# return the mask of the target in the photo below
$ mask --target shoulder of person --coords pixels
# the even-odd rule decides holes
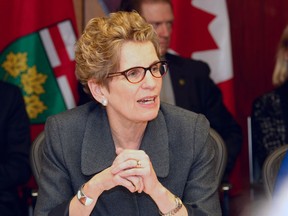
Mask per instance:
[[[288,93],[288,80],[285,81],[287,82],[285,82],[280,86],[275,89],[275,92],[279,94],[282,94],[287,95]]]
[[[19,87],[10,83],[2,81],[0,81],[0,94],[2,95],[6,95],[6,96],[10,95],[14,95],[16,94],[21,95],[21,91]]]
[[[13,115],[14,115],[17,113],[20,115],[21,112],[23,114],[20,116],[24,116],[25,110],[25,105],[24,98],[22,94],[21,89],[17,86],[13,84],[6,82],[0,81],[0,101],[1,99],[3,104],[0,108],[0,112],[4,112],[1,114],[5,113],[6,116],[9,113]]]
[[[183,68],[185,72],[192,72],[190,73],[196,76],[204,76],[209,77],[210,73],[210,69],[209,65],[205,62],[201,60],[197,60],[189,58],[185,58],[181,56],[169,53],[168,52],[165,56],[165,58],[170,66],[172,67],[176,67],[183,71]]]
[[[167,53],[165,56],[165,58],[168,62],[182,64],[189,66],[189,65],[192,66],[205,67],[209,68],[209,65],[205,62],[201,60],[197,60],[195,59],[182,57],[182,56],[170,53]]]
[[[210,126],[209,122],[205,116],[176,106],[164,103],[161,103],[160,115],[163,115],[166,125],[169,136],[171,140],[177,140],[178,145],[180,142],[185,146],[195,150],[200,154],[203,148],[208,144],[207,139],[209,135],[210,130]]]
[[[161,101],[161,105],[160,109],[163,114],[165,119],[167,123],[172,123],[172,124],[177,126],[184,125],[189,125],[200,126],[204,128],[209,128],[209,123],[207,119],[204,115],[196,113],[192,111],[173,105],[168,104]]]
[[[264,93],[261,95],[255,98],[253,102],[253,106],[261,106],[266,104],[267,105],[272,104],[277,100],[279,100],[280,95],[287,95],[288,93],[288,81],[285,82],[285,83],[278,87],[277,87],[274,89]]]
[[[254,99],[253,103],[253,107],[261,106],[266,105],[273,104],[273,102],[275,102],[279,96],[278,95],[275,90],[274,90],[267,92],[261,95]]]
[[[102,107],[95,102],[93,101],[87,103],[65,111],[48,117],[47,121],[49,121],[49,119],[57,119],[58,122],[64,122],[70,124],[74,124],[72,123],[79,124],[86,121],[90,114],[98,110],[102,109]]]

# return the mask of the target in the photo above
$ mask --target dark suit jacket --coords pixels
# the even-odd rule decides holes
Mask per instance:
[[[176,102],[176,105],[195,112],[204,114],[210,122],[211,127],[215,129],[222,137],[225,141],[228,152],[228,158],[227,165],[224,177],[225,181],[233,168],[242,146],[242,132],[240,127],[229,112],[223,103],[222,94],[220,90],[211,79],[209,76],[210,72],[209,66],[205,62],[188,59],[167,53],[165,57],[168,62],[171,79]]]
[[[0,109],[0,149],[1,147],[0,156],[0,215],[6,216],[11,215],[20,215],[19,211],[20,209],[17,188],[29,180],[30,174],[29,156],[30,142],[30,123],[26,112],[22,94],[17,86],[0,81],[0,98],[1,102]]]
[[[70,199],[76,194],[80,186],[96,174],[111,166],[116,156],[114,144],[107,116],[106,110],[93,101],[84,105],[47,119],[45,130],[46,143],[43,148],[43,162],[40,176],[39,193],[36,204],[35,215],[40,216],[46,215],[53,210],[52,215],[63,215],[69,204]],[[172,105],[162,104],[157,118],[148,123],[140,148],[148,154],[160,182],[173,193],[182,199],[191,215],[210,215],[217,216],[221,215],[217,193],[218,183],[215,174],[215,150],[213,141],[209,135],[209,123],[205,117]],[[139,215],[148,216],[159,215],[157,207],[151,198],[146,193],[131,193],[123,187],[118,186],[101,194],[91,215],[99,215],[135,216]]]

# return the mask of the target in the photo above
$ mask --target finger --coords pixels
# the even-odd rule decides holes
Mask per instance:
[[[114,173],[124,169],[135,168],[143,168],[147,166],[149,166],[150,162],[150,158],[146,155],[141,158],[139,156],[137,159],[136,155],[134,158],[130,158],[124,161],[120,161],[115,159],[112,165],[112,168]]]
[[[127,177],[127,180],[131,182],[132,186],[133,184],[135,188],[135,190],[134,192],[138,191],[137,192],[141,191],[142,193],[142,186],[143,188],[142,184],[143,186],[142,179],[140,177],[134,176],[129,176],[131,177]]]
[[[137,167],[138,169],[139,165],[139,161],[133,159],[129,159],[129,160],[123,162],[119,164],[113,164],[112,167],[111,172],[112,174],[116,174],[121,171],[124,170],[131,169]]]
[[[118,155],[122,152],[123,152],[124,149],[120,147],[116,147],[116,154]]]
[[[141,160],[141,161],[145,159],[146,157],[147,159],[147,157],[146,153],[142,150],[132,150],[126,149],[122,151],[120,151],[120,154],[118,154],[113,163],[113,165],[116,164],[121,163],[125,161],[130,159]]]
[[[146,170],[145,172],[145,168],[138,168],[134,167],[136,168],[125,169],[118,172],[117,175],[122,176],[120,177],[127,178],[133,176],[145,176],[147,172]]]
[[[137,183],[134,183],[134,181],[129,179],[128,177],[127,180],[128,181],[132,184],[134,188],[133,192],[137,191]]]
[[[115,184],[119,186],[122,186],[126,188],[131,192],[134,193],[136,191],[136,187],[132,181],[127,179],[128,178],[123,178],[120,176],[116,175],[114,178]]]
[[[138,193],[142,193],[144,189],[144,185],[142,177],[137,177],[139,178],[140,188],[138,189]]]

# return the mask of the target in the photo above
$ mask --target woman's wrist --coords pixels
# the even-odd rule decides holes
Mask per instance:
[[[153,187],[153,189],[149,195],[153,200],[156,200],[162,197],[168,196],[166,195],[170,193],[169,192],[159,181],[157,185]]]
[[[83,189],[85,185],[85,182],[79,189],[77,193],[77,198],[82,205],[87,206],[91,205],[94,201],[94,199],[93,198],[88,196],[84,193]]]
[[[176,196],[173,194],[166,188],[160,183],[159,184],[159,185],[154,188],[156,189],[152,191],[154,192],[150,194],[151,197],[154,201],[158,207],[159,211],[159,214],[162,215],[167,216],[174,215],[179,211],[180,211],[183,205],[181,199]]]
[[[179,197],[175,196],[175,208],[174,208],[168,212],[164,213],[159,210],[159,214],[162,216],[171,216],[177,214],[181,209],[183,205],[181,199]]]
[[[90,197],[96,198],[97,196],[97,198],[102,194],[104,190],[103,189],[103,185],[101,183],[97,182],[94,180],[86,182],[83,188],[83,190],[87,193],[85,194],[92,196]]]

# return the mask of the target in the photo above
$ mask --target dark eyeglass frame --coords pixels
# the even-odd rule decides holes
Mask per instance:
[[[163,61],[158,61],[152,64],[148,67],[143,67],[139,66],[130,68],[125,70],[121,72],[119,72],[109,73],[107,78],[111,78],[117,76],[121,76],[121,75],[125,76],[125,77],[128,81],[129,82],[134,84],[138,83],[142,81],[146,75],[147,71],[149,70],[152,76],[156,78],[162,78],[168,71],[168,65],[167,61],[165,61],[161,60]],[[140,81],[134,82],[130,81],[127,75],[127,71],[128,72],[131,70],[136,69],[139,68],[144,69],[143,77],[139,80]],[[161,76],[157,76],[151,72],[152,67],[158,64],[161,63],[161,68],[164,64],[165,66],[165,71],[162,75],[160,72]]]

